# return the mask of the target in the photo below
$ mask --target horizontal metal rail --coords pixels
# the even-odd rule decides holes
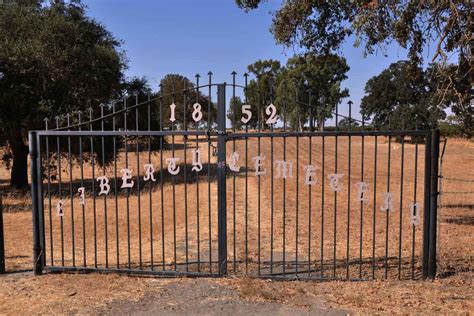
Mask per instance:
[[[256,132],[234,133],[230,133],[226,136],[231,139],[234,138],[262,137],[307,137],[330,136],[388,136],[424,136],[428,135],[429,131],[425,131],[421,130],[417,131],[342,131],[330,131],[300,132]]]
[[[99,137],[104,136],[138,136],[136,137],[144,136],[142,137],[149,136],[216,136],[219,134],[214,131],[59,131],[50,130],[46,131],[38,131],[38,136],[67,136],[65,137],[74,136],[95,136]]]
[[[107,274],[111,273],[133,275],[163,276],[164,277],[181,277],[185,276],[190,277],[219,277],[219,274],[214,273],[194,272],[165,271],[155,270],[144,270],[124,269],[104,268],[72,267],[50,266],[45,266],[43,270],[50,272],[65,272],[88,273],[103,273]]]

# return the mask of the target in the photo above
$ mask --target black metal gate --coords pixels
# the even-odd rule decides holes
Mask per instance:
[[[436,270],[436,223],[438,174],[439,134],[438,130],[378,130],[363,120],[355,120],[350,113],[342,116],[336,107],[334,125],[326,127],[321,109],[311,105],[311,95],[306,102],[280,94],[277,100],[272,91],[248,90],[246,74],[244,85],[237,85],[235,73],[231,84],[213,84],[210,72],[208,85],[200,85],[198,76],[194,86],[143,100],[133,96],[98,108],[89,110],[89,120],[83,121],[80,113],[65,116],[66,123],[63,127],[58,116],[55,129],[48,129],[30,132],[35,274],[44,271],[115,272],[174,276],[178,275],[201,276],[245,275],[265,278],[330,279],[418,278],[434,277]],[[299,113],[301,108],[309,109],[309,113]]]

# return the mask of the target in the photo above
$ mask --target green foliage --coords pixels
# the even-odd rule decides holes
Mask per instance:
[[[445,116],[443,109],[449,105],[449,99],[441,106],[434,104],[433,98],[437,90],[436,88],[437,84],[429,74],[431,69],[424,71],[419,67],[414,66],[408,61],[400,61],[392,64],[378,75],[373,77],[366,84],[365,91],[366,95],[363,98],[361,104],[361,112],[366,119],[372,118],[374,125],[378,128],[385,128],[400,129],[404,128],[413,129],[417,128],[422,129],[432,128],[436,126],[438,121]]]
[[[439,122],[439,126],[440,132],[442,136],[451,137],[460,137],[464,136],[464,132],[458,118],[453,115],[451,115],[446,118],[448,119]]]
[[[430,1],[402,0],[390,1],[389,4],[374,0],[346,1],[323,1],[290,0],[282,2],[281,6],[274,14],[271,30],[277,43],[290,47],[299,46],[310,52],[324,55],[339,51],[343,43],[349,38],[355,38],[355,46],[363,45],[366,54],[384,51],[390,42],[395,42],[400,46],[407,49],[409,58],[413,65],[421,65],[425,51],[431,47],[432,62],[440,61],[441,66],[435,76],[444,78],[436,80],[439,95],[432,101],[437,105],[444,106],[446,94],[452,96],[450,107],[460,120],[460,124],[464,134],[471,138],[474,128],[474,110],[470,103],[471,69],[470,55],[472,36],[472,6],[470,1]],[[236,0],[237,5],[247,11],[257,8],[264,0]],[[448,66],[448,56],[459,56],[456,67]],[[425,45],[433,40],[435,45]]]
[[[227,118],[231,123],[231,124],[235,125],[235,129],[240,130],[243,126],[243,124],[241,120],[242,116],[242,105],[245,105],[244,104],[239,96],[234,96],[236,97],[231,97],[230,102],[229,108],[227,112]],[[251,125],[253,123],[248,121],[247,125]],[[257,120],[252,117],[254,123]],[[252,126],[254,128],[257,126]],[[234,113],[235,111],[235,115],[234,117]]]
[[[126,65],[123,53],[120,49],[120,42],[99,23],[86,16],[84,7],[80,1],[73,1],[67,4],[58,1],[47,5],[39,1],[14,1],[0,6],[0,71],[0,125],[5,138],[12,149],[14,159],[11,184],[21,188],[27,184],[26,163],[27,149],[25,143],[27,130],[37,129],[43,126],[43,118],[77,110],[84,110],[91,106],[97,108],[99,103],[109,100],[121,92],[124,69]]]
[[[287,120],[292,127],[303,126],[305,122],[309,122],[311,127],[317,125],[321,127],[323,120],[332,117],[332,113],[336,106],[344,98],[349,96],[349,90],[341,88],[341,82],[347,78],[346,73],[350,70],[344,58],[334,55],[326,55],[322,56],[308,53],[302,56],[296,56],[289,59],[285,68],[281,73],[280,77],[276,102],[279,108],[283,108],[286,101],[286,108],[288,116]],[[313,122],[310,122],[310,118],[313,118]],[[300,101],[295,103],[294,99]]]
[[[177,74],[168,74],[160,81],[160,95],[164,96],[162,105],[163,113],[163,127],[170,129],[173,123],[169,120],[171,113],[169,105],[174,102],[176,106],[175,111],[176,124],[181,128],[195,128],[196,124],[192,118],[193,106],[194,103],[199,103],[201,106],[201,112],[204,114],[200,124],[206,126],[209,119],[211,126],[216,122],[217,114],[217,109],[215,104],[210,101],[209,97],[204,95],[202,92],[195,89],[196,85],[190,81],[187,77]],[[182,125],[186,122],[186,126]]]

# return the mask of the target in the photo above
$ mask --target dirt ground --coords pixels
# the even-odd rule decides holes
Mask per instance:
[[[383,265],[376,267],[376,281],[348,282],[333,281],[321,282],[281,282],[247,278],[238,266],[236,272],[229,266],[232,277],[224,279],[167,279],[105,275],[51,274],[39,277],[21,271],[31,269],[31,202],[28,194],[8,191],[4,193],[6,253],[7,270],[12,273],[0,277],[0,314],[40,313],[159,314],[343,314],[350,312],[415,313],[467,313],[474,310],[474,294],[472,289],[473,231],[472,210],[474,198],[472,182],[462,180],[474,179],[474,142],[453,139],[448,141],[443,168],[443,193],[440,202],[440,251],[437,280],[433,281],[396,280],[396,273],[383,280]],[[248,201],[255,206],[260,196],[262,213],[259,238],[255,207],[244,216],[245,177],[236,177],[235,217],[232,212],[234,204],[232,194],[228,194],[229,260],[234,258],[233,242],[235,237],[235,259],[240,263],[247,256],[254,267],[259,255],[256,246],[260,240],[262,262],[268,259],[272,250],[276,258],[281,255],[283,232],[290,232],[297,225],[301,234],[286,233],[288,258],[294,257],[295,247],[310,249],[310,258],[318,258],[320,248],[328,255],[337,244],[336,259],[344,262],[347,249],[351,258],[358,259],[359,242],[346,243],[345,226],[352,222],[350,237],[359,241],[358,208],[346,215],[348,201],[345,193],[338,197],[341,216],[338,220],[337,243],[333,243],[332,219],[333,201],[329,191],[324,191],[328,199],[324,213],[327,227],[323,241],[313,236],[320,236],[317,216],[313,218],[313,226],[308,226],[308,190],[302,186],[296,195],[294,181],[286,184],[286,205],[291,211],[286,215],[293,228],[285,228],[280,216],[274,218],[273,231],[270,225],[270,210],[273,201],[275,214],[281,214],[282,203],[281,194],[272,199],[270,177],[263,179],[259,191],[257,177],[248,176]],[[148,187],[144,185],[141,200],[142,217],[131,216],[131,261],[138,265],[141,252],[145,266],[150,264],[150,249],[155,249],[153,261],[170,263],[174,261],[172,231],[176,227],[178,241],[177,260],[185,260],[185,241],[190,261],[195,261],[199,242],[201,261],[217,259],[215,183],[211,183],[211,200],[207,196],[207,183],[203,177],[199,189],[195,183],[188,184],[186,190],[182,181],[178,181],[174,188],[180,197],[173,202],[177,210],[175,222],[171,221],[173,201],[167,197],[163,203],[165,223],[156,215],[150,225],[149,216]],[[127,228],[125,209],[126,199],[122,194],[118,200],[119,217],[115,219],[114,198],[108,198],[108,226],[103,223],[103,199],[97,199],[97,257],[91,241],[94,231],[90,209],[86,210],[86,221],[82,222],[81,209],[76,201],[74,207],[75,215],[64,214],[64,259],[70,266],[74,250],[76,262],[83,263],[84,257],[89,265],[95,260],[103,267],[105,257],[104,230],[108,228],[109,258],[111,266],[126,264],[127,258],[125,232],[116,239],[115,222],[123,233]],[[403,277],[410,274],[412,232],[409,225],[401,225],[396,211],[389,228],[391,255],[396,256],[401,241]],[[413,198],[414,170],[414,144],[405,144],[404,198],[402,202],[405,207],[415,198],[422,201],[422,189]],[[47,235],[47,262],[61,265],[60,227],[58,218],[53,216],[51,230],[55,248],[50,252],[50,234]],[[391,149],[392,164],[390,185],[396,197],[400,189],[400,143],[395,143]],[[363,223],[363,259],[370,260],[372,240],[372,205],[368,205]],[[379,140],[378,193],[387,185],[387,141]],[[312,151],[308,151],[308,140],[299,143],[300,167],[308,162],[309,153],[321,163],[321,143],[315,140]],[[378,258],[384,253],[385,222],[378,211],[377,218],[375,250]],[[367,140],[364,177],[369,180],[373,174],[373,156],[374,144]],[[347,142],[341,141],[339,149],[339,168],[347,174],[348,164]],[[80,180],[77,166],[72,175],[63,166],[64,196],[69,193],[68,181],[71,175],[76,184]],[[334,169],[334,142],[327,141],[327,169]],[[0,170],[0,189],[5,192],[10,172],[2,166]],[[355,184],[361,176],[360,160],[354,159],[351,179]],[[153,210],[161,209],[160,188],[153,188]],[[421,225],[415,236],[416,263],[420,258]],[[360,158],[360,139],[353,139],[352,156]],[[269,140],[262,140],[262,153],[271,159]],[[418,170],[421,184],[423,165],[423,147],[420,146]],[[274,159],[282,159],[282,143],[275,142]],[[291,141],[287,149],[288,159],[295,159],[296,147]],[[169,197],[173,188],[168,177],[163,196]],[[130,198],[130,210],[136,210],[138,199],[136,194]],[[322,191],[312,191],[313,204],[320,200]],[[274,181],[274,192],[282,192],[283,182]],[[257,147],[251,143],[249,147],[249,157],[256,155]],[[72,217],[76,224],[76,234],[69,234]],[[185,191],[190,214],[183,213]],[[399,240],[397,236],[400,225],[406,238]],[[233,189],[233,180],[230,176],[227,183],[229,192]],[[351,275],[357,275],[357,265],[349,267]],[[235,144],[240,152],[244,153],[244,142]],[[308,247],[308,242],[322,243],[322,247]],[[207,163],[207,147],[203,142],[204,162]],[[153,156],[153,161],[159,169],[159,156]],[[244,237],[248,237],[249,247],[245,250]],[[53,193],[52,208],[59,197]],[[89,167],[83,177],[91,179]],[[196,228],[199,220],[203,229],[198,233]],[[89,243],[83,245],[83,230]],[[191,152],[187,150],[187,163],[191,161]],[[200,207],[201,213],[197,217],[195,205]],[[130,155],[130,161],[136,162],[136,156]],[[273,242],[269,237],[272,231],[275,237]],[[112,176],[112,169],[107,169],[107,175]],[[184,158],[182,148],[177,154]],[[165,158],[171,155],[170,151],[165,151]],[[125,164],[120,158],[119,168]],[[45,201],[46,213],[50,205]],[[400,207],[398,199],[394,208]],[[403,223],[409,220],[405,214]],[[206,212],[211,204],[211,213]],[[235,235],[232,226],[235,220]]]
[[[29,273],[1,276],[0,301],[0,313],[9,315],[28,314],[103,314],[180,315],[185,314],[198,315],[246,315],[250,314],[275,315],[344,315],[348,313],[446,314],[467,314],[474,309],[474,292],[472,286],[472,273],[461,273],[453,277],[424,282],[416,281],[318,282],[310,281],[306,282],[298,281],[284,282],[265,280],[233,278],[225,279],[165,279],[92,274],[86,275],[68,274],[34,277]]]

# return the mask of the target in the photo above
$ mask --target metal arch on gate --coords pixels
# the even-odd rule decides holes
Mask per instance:
[[[79,111],[76,123],[71,123],[71,115],[66,116],[68,125],[61,127],[57,117],[55,129],[50,129],[46,120],[46,130],[30,132],[30,143],[33,206],[34,270],[37,275],[47,271],[109,272],[171,276],[223,276],[229,274],[279,279],[319,279],[432,278],[436,275],[436,236],[439,146],[439,130],[376,130],[365,121],[353,119],[350,102],[348,115],[341,115],[336,104],[334,127],[325,127],[326,115],[321,107],[314,107],[311,92],[307,101],[301,101],[295,92],[291,101],[287,92],[276,102],[274,91],[253,90],[254,95],[249,95],[248,75],[244,73],[245,85],[236,84],[236,73],[232,72],[232,84],[213,83],[210,71],[207,84],[200,84],[198,75],[194,86],[170,93],[141,101],[135,96],[134,105],[129,105],[127,97],[122,100],[123,108],[116,111],[117,102],[100,107],[100,117],[94,118],[90,108],[88,121],[83,121]],[[242,111],[256,115],[255,129],[251,129],[246,118],[237,124],[235,104],[238,96],[244,96]],[[424,178],[418,176],[420,141],[425,138]],[[293,112],[295,122],[300,122],[293,128],[288,127],[290,104],[295,109],[307,108],[309,113]],[[231,89],[231,115],[226,116],[226,89]],[[212,92],[217,93],[216,119],[213,118]],[[169,105],[168,129],[164,129],[164,110]],[[199,120],[204,116],[200,109],[207,105],[207,122]],[[347,126],[339,126],[340,117],[350,122]],[[405,137],[413,137],[415,144],[405,144]],[[140,121],[143,109],[147,112],[145,123]],[[338,176],[343,179],[342,192],[338,187]],[[207,145],[207,163],[201,149]],[[139,156],[144,149],[148,153],[143,160]],[[188,166],[189,150],[194,164]],[[208,89],[207,100],[200,91]],[[153,122],[160,124],[158,129],[152,129]],[[189,119],[190,104],[195,109]],[[421,225],[423,229],[422,235],[416,233]],[[113,111],[104,115],[104,107]],[[423,191],[417,187],[422,179]],[[413,154],[405,153],[410,146]],[[281,106],[279,113],[274,103]]]

